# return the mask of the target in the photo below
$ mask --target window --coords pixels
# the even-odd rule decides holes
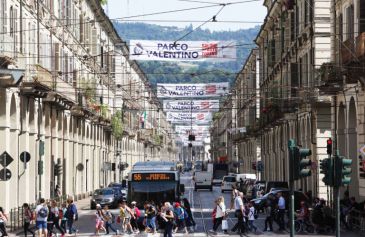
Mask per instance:
[[[352,5],[346,9],[346,25],[347,25],[346,29],[347,37],[345,38],[352,40],[354,39],[354,6]]]

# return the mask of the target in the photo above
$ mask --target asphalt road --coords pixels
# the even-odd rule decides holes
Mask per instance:
[[[220,196],[224,196],[226,207],[229,209],[230,205],[230,192],[222,193],[219,186],[214,186],[213,191],[205,190],[199,190],[196,192],[193,190],[192,175],[191,173],[184,173],[181,178],[181,182],[185,184],[185,192],[184,197],[187,197],[190,201],[192,208],[193,214],[196,224],[195,231],[190,233],[187,235],[180,233],[172,234],[175,236],[204,236],[211,235],[209,231],[212,229],[212,220],[211,215],[214,205],[214,201]],[[78,236],[94,236],[95,216],[95,210],[90,210],[89,200],[83,200],[78,202],[79,212],[79,220],[74,224],[79,231]],[[258,229],[257,233],[247,233],[247,236],[254,236],[259,235],[263,237],[266,236],[289,236],[289,232],[261,232],[264,228],[264,221],[265,217],[264,214],[260,214],[258,219],[254,222]],[[228,224],[231,229],[236,221],[233,210],[229,210]],[[349,232],[343,232],[340,236],[347,237],[351,237],[364,236],[359,233]],[[130,234],[132,235],[124,234],[127,236],[156,237],[163,234],[155,234],[155,235],[144,233],[140,234]],[[334,236],[334,232],[328,235],[320,235],[314,234],[310,235],[305,233],[295,236],[318,236],[316,237],[325,236]],[[238,235],[231,233],[229,235],[225,234],[219,229],[217,236],[238,236]],[[112,210],[112,212],[116,215],[118,214],[118,209]],[[274,230],[278,229],[278,225],[274,224]],[[121,227],[116,224],[115,225],[120,231]],[[9,236],[15,236],[13,233]]]

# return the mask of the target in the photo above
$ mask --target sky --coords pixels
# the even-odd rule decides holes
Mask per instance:
[[[188,25],[192,24],[194,28],[211,19],[215,14],[217,22],[209,22],[200,27],[203,29],[209,29],[213,31],[231,30],[246,29],[262,23],[266,13],[266,8],[262,5],[265,0],[108,0],[108,5],[105,9],[112,20],[117,20],[121,22],[142,21],[146,23],[155,24],[166,26],[176,26],[182,28]],[[147,14],[170,11],[174,11],[180,9],[186,9],[189,8],[199,8],[199,9],[177,12],[147,16],[139,16]],[[228,3],[231,2],[241,2],[238,4],[226,5],[224,8],[222,5],[212,6],[218,3]]]

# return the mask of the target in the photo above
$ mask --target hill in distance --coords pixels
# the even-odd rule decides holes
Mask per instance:
[[[154,87],[158,83],[201,83],[234,81],[236,74],[242,67],[251,49],[255,47],[253,42],[259,30],[259,25],[253,28],[234,31],[214,31],[198,29],[182,40],[201,41],[220,40],[224,41],[235,40],[237,44],[237,60],[235,61],[221,63],[205,62],[174,62],[152,61],[139,61],[140,66],[147,76]],[[133,40],[159,40],[174,41],[194,29],[191,25],[182,29],[177,27],[169,27],[143,23],[123,23],[117,22],[114,25],[121,38],[126,41]]]

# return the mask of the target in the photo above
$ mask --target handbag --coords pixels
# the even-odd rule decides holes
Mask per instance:
[[[228,230],[228,221],[224,219],[222,221],[222,230]]]

